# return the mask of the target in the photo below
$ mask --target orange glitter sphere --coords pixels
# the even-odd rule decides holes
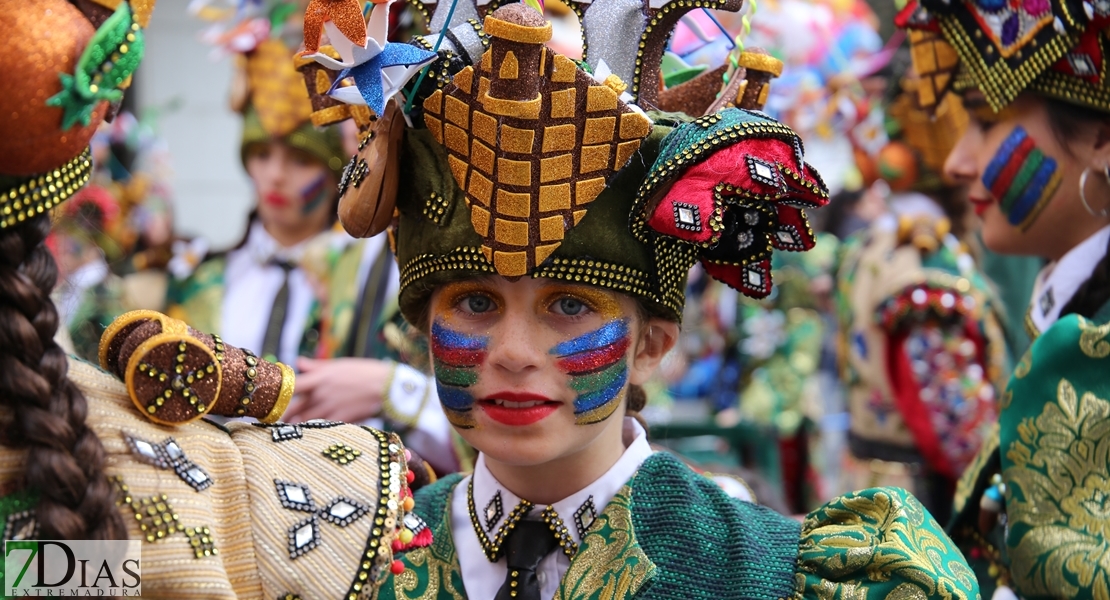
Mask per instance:
[[[904,192],[910,190],[917,181],[919,174],[917,155],[906,143],[895,141],[889,143],[880,150],[877,159],[878,175],[886,180],[893,192]]]
[[[109,106],[103,101],[94,110],[88,126],[79,123],[67,130],[61,130],[63,109],[46,105],[47,100],[62,90],[59,73],[72,74],[81,55],[96,30],[79,10],[65,0],[0,0],[0,30],[7,34],[0,52],[0,61],[5,67],[5,88],[0,96],[0,173],[15,176],[27,176],[51,170],[74,158],[85,149]]]

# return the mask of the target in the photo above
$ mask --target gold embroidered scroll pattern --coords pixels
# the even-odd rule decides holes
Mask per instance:
[[[1022,420],[1017,429],[1017,438],[1006,450],[1006,457],[1011,464],[1004,469],[1003,476],[1007,484],[1007,512],[1011,530],[1008,541],[1016,587],[1026,596],[1110,598],[1110,487],[1110,403],[1088,391],[1080,395],[1071,382],[1063,378],[1058,384],[1056,401],[1047,403],[1039,416]]]

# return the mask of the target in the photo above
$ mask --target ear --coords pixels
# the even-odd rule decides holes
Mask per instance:
[[[1093,150],[1089,161],[1086,166],[1096,170],[1102,170],[1110,166],[1110,122],[1106,121],[1099,121],[1096,126],[1097,130]]]
[[[629,382],[634,385],[643,385],[652,377],[664,356],[674,347],[677,342],[680,328],[677,323],[657,318],[652,318],[646,322],[640,332],[639,339],[629,366]]]

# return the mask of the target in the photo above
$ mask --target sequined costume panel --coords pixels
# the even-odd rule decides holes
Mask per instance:
[[[235,422],[228,429],[203,420],[176,427],[157,426],[137,413],[121,381],[89,364],[71,358],[68,375],[89,401],[88,421],[106,449],[108,472],[131,538],[143,541],[143,596],[170,598],[358,598],[374,591],[368,584],[390,565],[393,527],[402,514],[392,488],[400,486],[403,449],[395,436],[357,426],[318,421],[294,425],[278,424],[263,426]],[[18,488],[25,452],[5,448],[0,454],[0,506],[6,538],[27,538],[35,532],[33,497]]]

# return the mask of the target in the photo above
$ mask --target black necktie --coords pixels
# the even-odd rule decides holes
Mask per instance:
[[[542,559],[556,548],[557,542],[548,524],[540,521],[519,521],[510,533],[506,541],[506,558],[508,569],[505,581],[497,593],[495,600],[541,600],[540,586],[535,571]]]
[[[276,360],[279,353],[282,334],[289,306],[289,273],[295,268],[294,264],[284,261],[275,260],[268,264],[277,266],[283,270],[283,283],[274,299],[267,325],[260,355],[269,360]]]
[[[385,304],[386,291],[393,261],[391,252],[387,246],[382,248],[372,266],[362,290],[362,297],[353,320],[345,355],[364,358],[383,358],[386,354],[385,348],[379,343],[377,326]]]

